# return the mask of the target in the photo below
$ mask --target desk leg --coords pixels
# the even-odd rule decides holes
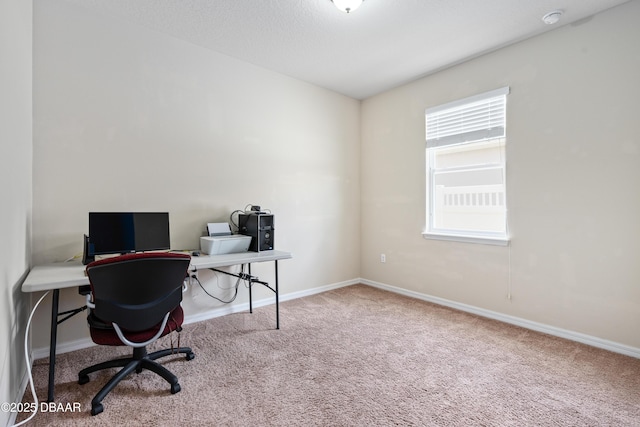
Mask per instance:
[[[252,284],[250,280],[249,282],[249,305],[250,313],[252,313]],[[251,276],[251,265],[249,262],[248,267],[248,275]]]
[[[55,367],[56,347],[57,337],[57,323],[59,303],[59,296],[60,290],[58,289],[53,290],[52,303],[51,323],[50,340],[49,369],[48,397],[47,402],[53,402],[54,400]]]
[[[279,261],[275,260],[275,289],[276,311],[276,329],[279,329],[279,294],[278,273],[278,262]]]

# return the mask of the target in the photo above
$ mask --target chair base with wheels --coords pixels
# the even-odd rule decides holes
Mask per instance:
[[[145,347],[134,348],[133,357],[117,359],[104,362],[88,367],[80,371],[78,375],[78,385],[87,384],[90,380],[88,374],[101,370],[110,368],[119,367],[123,368],[114,376],[109,381],[96,395],[92,400],[91,415],[96,415],[103,412],[103,408],[102,401],[111,390],[123,379],[132,372],[141,373],[143,369],[152,371],[164,378],[170,385],[171,394],[178,393],[181,389],[180,385],[176,376],[163,366],[156,362],[156,359],[177,353],[186,354],[186,360],[190,360],[194,359],[195,355],[190,347],[180,347],[176,349],[164,349],[148,354]]]

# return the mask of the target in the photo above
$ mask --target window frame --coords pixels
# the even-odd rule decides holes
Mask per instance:
[[[510,91],[509,86],[430,108],[425,111],[425,121],[429,114],[454,108],[463,107],[467,105],[494,98],[504,96],[504,117],[502,124],[504,130],[502,135],[495,135],[490,128],[486,128],[486,136],[474,139],[472,136],[470,141],[457,141],[458,135],[451,135],[456,142],[450,142],[441,143],[437,140],[428,140],[425,150],[426,158],[426,218],[425,229],[422,234],[425,239],[432,239],[505,246],[509,244],[510,239],[508,223],[506,168],[506,97]],[[489,141],[497,141],[502,151],[501,162],[488,164],[475,165],[471,164],[457,168],[461,170],[470,169],[502,168],[502,180],[504,187],[504,199],[505,231],[501,232],[445,229],[434,228],[434,221],[435,194],[434,179],[437,172],[442,173],[443,169],[435,169],[435,151],[444,147],[465,146],[476,147]]]

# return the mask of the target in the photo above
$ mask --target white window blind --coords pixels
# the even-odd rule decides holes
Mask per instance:
[[[431,108],[426,110],[426,130],[427,148],[431,148],[501,137],[505,137],[506,119],[506,96],[509,92],[509,86]]]

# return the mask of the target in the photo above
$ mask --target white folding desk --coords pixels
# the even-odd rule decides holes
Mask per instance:
[[[48,402],[54,402],[55,357],[56,355],[57,325],[85,309],[86,307],[59,313],[59,295],[60,289],[78,287],[89,284],[88,278],[85,274],[85,266],[78,261],[62,262],[36,266],[31,269],[21,288],[23,292],[53,291],[52,300],[49,364]],[[252,263],[273,261],[275,266],[275,289],[265,285],[275,293],[276,311],[276,329],[279,329],[278,260],[292,258],[292,253],[276,250],[257,252],[248,252],[219,255],[203,255],[191,258],[190,271],[216,268],[244,264],[248,264],[250,277]],[[249,286],[249,294],[250,312],[252,312],[252,303],[251,286]],[[60,315],[67,316],[58,321]]]

